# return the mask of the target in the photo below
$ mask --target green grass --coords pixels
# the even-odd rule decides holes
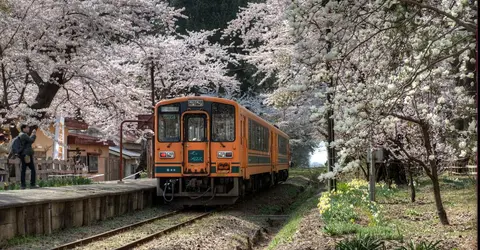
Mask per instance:
[[[29,235],[25,236],[18,236],[11,239],[7,240],[7,246],[13,246],[17,245],[28,244],[37,241],[39,238],[39,236],[34,236]]]
[[[433,243],[442,238],[441,249],[451,249],[452,244],[458,247],[452,249],[475,249],[477,245],[472,245],[476,238],[477,227],[476,220],[476,181],[470,177],[441,175],[439,179],[443,203],[452,226],[442,226],[438,218],[435,205],[431,180],[426,177],[420,177],[416,179],[416,203],[411,203],[410,198],[410,186],[400,186],[395,189],[390,189],[377,183],[376,194],[377,202],[374,207],[360,205],[365,204],[366,200],[346,196],[340,207],[335,207],[334,211],[345,214],[337,214],[329,221],[322,217],[323,222],[325,226],[323,232],[324,236],[336,238],[370,236],[397,246],[408,246],[408,242],[413,241],[416,246],[421,246],[423,242]],[[270,243],[267,249],[274,249],[283,243],[292,242],[294,235],[302,222],[303,216],[316,207],[319,200],[315,195],[313,185],[310,185],[304,193],[300,194],[297,200],[289,210],[291,217]],[[314,169],[293,169],[290,176],[313,178],[321,171]],[[346,192],[348,187],[338,181],[336,189]],[[379,210],[379,219],[372,222],[372,213]],[[350,215],[347,210],[352,210],[356,214],[352,220]],[[352,209],[348,204],[355,204]]]
[[[354,238],[350,239],[346,239],[338,243],[335,248],[337,250],[383,250],[385,249],[385,245],[384,241],[378,239],[378,238],[370,236],[371,235],[367,235],[363,236],[358,236]]]
[[[301,193],[297,199],[286,211],[286,212],[291,214],[290,218],[269,244],[268,249],[275,249],[276,246],[283,243],[290,242],[298,228],[302,219],[311,209],[315,208],[318,201],[316,194],[319,190],[310,185],[305,191]]]
[[[329,224],[324,228],[324,232],[332,236],[338,236],[350,234],[355,234],[358,236],[366,235],[367,236],[373,236],[380,239],[389,240],[403,240],[403,236],[400,231],[396,230],[393,226],[369,226],[367,227],[357,224],[342,222],[334,222]]]
[[[44,180],[39,180],[37,184],[38,186],[43,187],[59,187],[63,186],[82,185],[91,184],[92,180],[88,178],[82,177],[69,177],[65,178],[59,178]],[[16,183],[4,186],[4,189],[0,191],[11,190],[16,190],[20,189],[20,185],[17,183]]]
[[[450,222],[451,226],[442,226],[439,221],[434,200],[431,180],[425,176],[418,179],[419,184],[416,188],[416,203],[410,202],[410,191],[408,186],[401,187],[394,197],[385,200],[384,208],[386,219],[389,223],[397,225],[404,238],[408,240],[415,239],[418,243],[425,238],[432,242],[441,239],[453,245],[459,245],[458,249],[474,249],[471,243],[468,239],[472,238],[476,239],[477,226],[476,214],[477,200],[474,180],[468,177],[463,177],[442,175],[439,180],[443,204]]]
[[[308,178],[308,179],[318,181],[318,177],[321,176],[319,175],[326,172],[326,168],[291,168],[290,167],[289,172],[290,177],[296,177],[300,176]]]
[[[419,216],[422,214],[420,213],[414,209],[408,209],[405,211],[406,215],[413,216]]]
[[[260,209],[260,213],[263,214],[274,214],[281,210],[281,206],[279,205],[268,205],[266,206],[262,206]]]

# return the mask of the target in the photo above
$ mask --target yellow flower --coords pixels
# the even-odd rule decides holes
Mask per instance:
[[[331,201],[330,194],[328,193],[323,193],[319,200],[319,202],[317,206],[319,210],[320,214],[322,214],[329,210],[331,206]]]
[[[368,186],[368,182],[364,180],[358,179],[354,179],[348,183],[347,184],[350,188],[354,189],[358,189],[362,187],[366,187]]]

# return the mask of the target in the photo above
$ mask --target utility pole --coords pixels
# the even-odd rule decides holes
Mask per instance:
[[[154,92],[155,88],[154,79],[154,64],[153,55],[151,58],[150,74],[151,82],[151,102],[152,116],[150,120],[151,120],[152,126],[152,130],[154,130],[154,118],[153,120],[155,113],[155,96]],[[154,177],[154,173],[155,169],[154,167],[155,155],[155,135],[151,137],[150,136],[151,144],[151,152],[152,153],[148,154],[148,139],[147,137],[146,149],[145,147],[146,153],[146,157],[150,157],[151,160],[145,162],[150,162],[152,171],[149,174],[149,176]]]
[[[154,111],[155,103],[155,99],[154,90],[155,90],[154,85],[154,67],[153,56],[151,56],[150,74],[151,86],[151,98],[152,112],[153,115]]]
[[[331,144],[335,140],[334,131],[333,105],[333,96],[332,91],[327,91],[327,102],[329,105],[327,112],[328,126],[328,144],[327,148],[328,156],[328,168],[329,172],[333,172],[334,164],[335,166],[336,152],[335,147],[332,147]],[[331,178],[328,182],[329,191],[336,190],[336,180]],[[327,40],[327,53],[331,53],[330,52],[332,48],[332,44],[330,40]],[[328,87],[333,89],[333,78],[330,76]],[[327,73],[331,71],[331,67],[328,61],[326,65],[327,69]],[[326,28],[326,37],[331,32],[330,28]]]
[[[375,155],[374,151],[372,147],[372,143],[370,140],[370,148],[369,152],[370,156],[370,162],[369,181],[369,195],[370,201],[375,201]]]

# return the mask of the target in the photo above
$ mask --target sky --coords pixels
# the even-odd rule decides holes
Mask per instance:
[[[326,165],[327,159],[328,159],[327,155],[327,151],[324,142],[321,142],[315,152],[311,155],[310,159],[310,163],[317,162],[322,163]]]

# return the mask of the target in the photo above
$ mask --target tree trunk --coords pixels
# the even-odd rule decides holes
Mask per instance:
[[[449,223],[446,212],[443,206],[440,190],[440,188],[436,166],[432,166],[432,174],[431,178],[433,185],[434,196],[438,215],[442,225],[449,225]]]
[[[427,173],[432,181],[435,201],[438,215],[440,220],[443,225],[449,225],[447,215],[442,202],[438,177],[438,167],[437,163],[435,159],[429,159],[429,164],[424,166]],[[433,150],[432,145],[430,140],[429,129],[428,124],[424,123],[421,126],[424,143],[425,149],[426,147],[427,157],[433,155]],[[428,166],[431,167],[430,168],[428,172]]]
[[[8,86],[6,74],[5,67],[5,66],[2,62],[1,67],[2,76],[3,90],[3,102],[1,106],[3,108],[7,109],[9,108],[8,97]]]
[[[368,171],[366,171],[364,167],[361,165],[360,164],[360,169],[361,169],[364,175],[366,181],[370,180],[369,179],[369,175]],[[368,165],[367,168],[368,170]]]
[[[50,107],[53,100],[59,90],[66,82],[64,76],[64,72],[60,70],[55,71],[48,77],[50,77],[48,81],[43,81],[39,74],[33,70],[29,70],[29,72],[36,85],[38,86],[39,90],[35,99],[35,103],[31,105],[31,109],[44,109]]]

